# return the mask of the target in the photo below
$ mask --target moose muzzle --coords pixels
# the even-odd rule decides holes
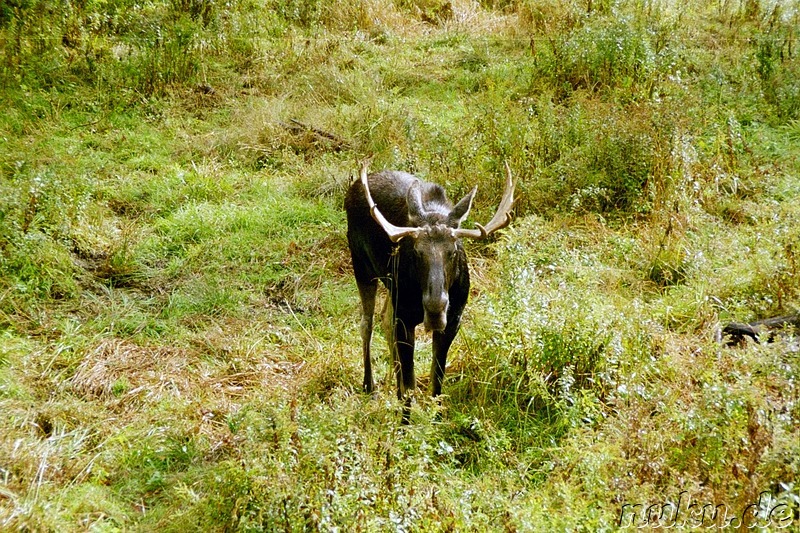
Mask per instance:
[[[435,331],[440,332],[444,330],[447,324],[447,310],[449,303],[449,299],[447,293],[444,291],[432,294],[428,293],[423,295],[424,325],[426,331]]]

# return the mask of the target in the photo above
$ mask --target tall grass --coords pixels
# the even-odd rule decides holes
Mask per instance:
[[[332,4],[312,0],[52,2],[25,0],[0,5],[0,413],[0,530],[523,530],[615,530],[626,504],[713,503],[739,514],[765,494],[796,522],[798,459],[797,359],[794,332],[777,344],[725,348],[714,339],[721,323],[795,312],[799,305],[797,2],[656,2],[523,0],[512,2],[354,0]],[[513,224],[496,239],[468,244],[473,290],[461,333],[451,351],[443,398],[434,402],[418,391],[409,428],[401,428],[386,349],[375,334],[379,387],[374,399],[359,394],[358,306],[344,233],[343,196],[359,160],[369,154],[375,168],[397,168],[443,184],[452,198],[480,186],[470,221],[486,222],[496,208],[506,161],[518,182]],[[420,332],[417,364],[426,368],[431,340]],[[664,526],[655,515],[637,515],[638,522]]]

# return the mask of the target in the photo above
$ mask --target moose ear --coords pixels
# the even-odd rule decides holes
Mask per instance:
[[[475,186],[470,193],[469,193],[456,204],[448,216],[448,226],[458,228],[468,215],[475,195],[477,190],[477,186]]]
[[[419,180],[415,180],[408,190],[406,198],[408,209],[409,220],[416,222],[422,219],[425,212],[423,206],[421,186]]]

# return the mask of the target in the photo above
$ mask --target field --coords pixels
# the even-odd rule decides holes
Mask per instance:
[[[347,0],[333,4],[319,0],[8,0],[0,9],[0,531],[609,531],[636,526],[800,528],[800,346],[792,330],[777,342],[727,347],[718,337],[722,324],[800,312],[800,2],[786,0]],[[375,335],[378,393],[363,394],[359,307],[345,233],[344,194],[362,159],[370,155],[373,169],[396,168],[444,185],[453,200],[479,185],[467,228],[490,219],[502,193],[505,161],[518,181],[512,225],[487,241],[466,242],[473,284],[461,330],[451,350],[441,403],[429,400],[424,369],[408,426],[403,428],[382,334]],[[430,337],[419,335],[416,361],[421,369],[430,367]]]

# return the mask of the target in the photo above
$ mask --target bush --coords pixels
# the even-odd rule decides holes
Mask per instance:
[[[590,212],[626,214],[651,211],[658,192],[667,189],[674,167],[671,143],[676,121],[667,108],[663,110],[647,105],[603,105],[593,100],[578,102],[569,109],[546,102],[539,102],[535,109],[538,135],[534,135],[530,152],[538,169],[536,176],[540,193],[540,206],[549,202],[558,207],[576,212]]]
[[[114,92],[127,89],[145,96],[162,95],[172,87],[196,84],[200,73],[205,77],[216,68],[213,60],[216,56],[237,61],[241,42],[255,28],[247,22],[248,3],[238,3],[232,12],[221,18],[215,2],[208,0],[179,0],[150,3],[140,6],[124,0],[113,2],[65,2],[52,4],[44,0],[31,0],[0,12],[0,38],[12,45],[0,47],[3,68],[0,72],[0,80],[7,85],[22,82],[35,86],[69,88],[68,84],[80,80]]]
[[[628,361],[646,357],[650,350],[649,339],[627,314],[588,286],[596,274],[593,259],[564,244],[570,239],[563,233],[540,224],[517,221],[508,239],[495,248],[497,259],[494,275],[497,291],[470,304],[476,319],[466,331],[468,349],[463,364],[469,382],[450,389],[454,405],[460,401],[491,411],[495,420],[502,421],[519,436],[526,433],[519,428],[534,425],[554,440],[575,425],[592,424],[604,419],[602,400],[615,388],[620,370]],[[537,242],[535,247],[523,246],[528,242]]]
[[[792,32],[771,31],[760,35],[755,42],[756,71],[761,82],[764,100],[770,105],[781,122],[791,121],[800,117],[800,58],[792,49],[798,45]]]
[[[549,40],[547,46],[538,46],[536,58],[539,76],[549,78],[551,86],[555,87],[559,98],[566,98],[579,89],[601,92],[607,92],[614,89],[621,89],[631,98],[649,97],[655,87],[658,57],[653,50],[648,33],[644,29],[636,27],[631,19],[625,18],[610,20],[598,18],[575,30]]]

